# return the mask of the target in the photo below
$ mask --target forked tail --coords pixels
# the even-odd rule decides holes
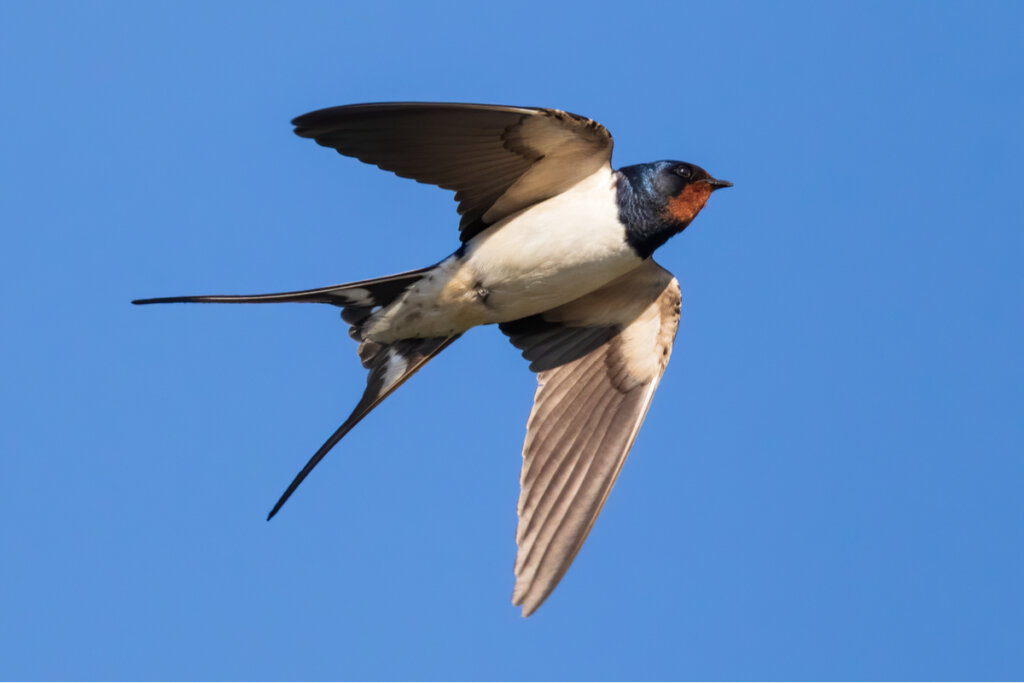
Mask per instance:
[[[423,277],[432,267],[417,270],[379,278],[331,286],[322,288],[287,292],[252,295],[209,295],[154,298],[132,300],[132,304],[141,305],[164,303],[287,303],[291,302],[312,303],[326,303],[345,308],[353,307],[370,309],[376,306],[385,306],[393,301],[410,286]]]
[[[359,355],[363,365],[369,370],[366,389],[350,415],[317,451],[293,480],[269,513],[268,520],[274,516],[306,477],[331,449],[357,424],[388,396],[431,359],[458,338],[458,334],[447,337],[402,339],[388,344],[363,340],[362,325],[378,308],[388,305],[433,268],[427,268],[385,277],[316,289],[257,295],[211,295],[170,297],[133,300],[132,304],[183,303],[282,303],[291,302],[331,304],[342,308],[342,318],[351,325],[350,335],[359,342]]]

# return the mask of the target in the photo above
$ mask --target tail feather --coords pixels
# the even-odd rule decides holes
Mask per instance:
[[[139,305],[170,303],[326,303],[341,307],[371,310],[373,307],[388,305],[411,285],[423,277],[433,267],[429,267],[413,271],[372,279],[307,290],[253,295],[217,295],[183,296],[141,299],[134,300],[130,303]]]
[[[457,334],[446,338],[405,339],[389,344],[373,344],[372,352],[367,342],[360,343],[360,352],[364,366],[370,370],[364,394],[349,416],[316,452],[293,480],[269,513],[268,521],[275,515],[307,476],[331,449],[359,422],[387,397],[431,359],[461,336]]]
[[[358,352],[363,365],[369,372],[366,388],[360,400],[345,421],[317,451],[293,480],[269,513],[268,520],[273,517],[307,476],[332,448],[360,421],[426,363],[458,338],[459,334],[447,337],[402,339],[388,344],[364,339],[361,328],[377,309],[393,302],[412,285],[434,268],[429,267],[394,275],[315,289],[256,295],[214,295],[167,297],[133,300],[132,304],[143,305],[165,303],[325,303],[341,307],[343,320],[351,325],[350,336],[359,343]]]

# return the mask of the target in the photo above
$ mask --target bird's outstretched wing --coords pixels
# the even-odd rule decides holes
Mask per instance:
[[[513,604],[522,605],[524,617],[536,610],[554,589],[574,559],[598,515],[632,445],[669,358],[678,324],[681,298],[678,283],[670,273],[651,260],[593,293],[550,311],[500,326],[538,374],[538,386],[524,444],[518,512],[516,574]]]
[[[293,119],[296,134],[404,177],[455,191],[463,243],[508,215],[562,192],[610,162],[613,143],[610,133],[601,124],[584,117],[554,109],[454,103],[377,103],[342,106],[315,111]]]

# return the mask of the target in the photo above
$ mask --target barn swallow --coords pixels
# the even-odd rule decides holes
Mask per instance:
[[[670,356],[680,314],[680,290],[676,278],[650,258],[656,249],[691,223],[716,189],[732,186],[690,163],[661,161],[612,169],[612,137],[604,126],[588,118],[555,109],[447,103],[375,103],[327,108],[294,119],[295,134],[399,175],[456,192],[461,244],[452,254],[430,267],[385,277],[308,290],[260,295],[190,296],[135,300],[135,304],[184,302],[217,303],[317,302],[340,307],[368,376],[366,389],[350,415],[303,467],[268,514],[271,519],[328,451],[375,407],[431,359],[472,327],[496,323],[537,372],[538,384],[523,446],[513,601],[527,617],[542,604],[567,571],[593,525],[633,443]]]

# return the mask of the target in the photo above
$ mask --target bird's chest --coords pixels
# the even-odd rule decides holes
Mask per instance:
[[[585,295],[638,266],[642,261],[626,240],[624,226],[620,223],[613,178],[609,170],[596,173],[568,191],[524,210],[496,224],[466,244],[465,248],[445,261],[377,317],[371,333],[380,338],[439,336],[460,332],[477,325],[509,321],[540,313]]]
[[[531,315],[565,303],[596,289],[640,264],[640,260],[625,238],[625,229],[620,220],[611,173],[598,173],[582,182],[571,190],[530,208],[487,230],[467,246],[465,262],[487,292],[491,312],[489,322],[501,322]]]

